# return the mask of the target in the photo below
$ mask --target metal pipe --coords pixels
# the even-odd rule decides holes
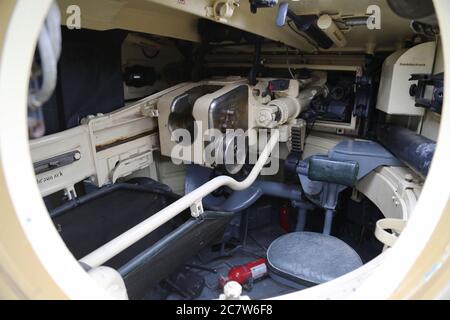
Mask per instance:
[[[331,233],[332,224],[334,215],[334,210],[328,209],[327,209],[325,213],[325,219],[324,223],[323,234],[328,235],[332,234]]]
[[[293,200],[300,200],[302,193],[300,187],[295,185],[289,185],[282,183],[267,181],[257,181],[251,186],[261,189],[262,193],[270,196]]]
[[[297,223],[295,231],[299,232],[300,231],[304,231],[306,225],[307,211],[305,208],[298,208]]]
[[[81,259],[80,262],[84,263],[92,267],[96,267],[101,265],[132,245],[141,239],[197,202],[218,188],[223,186],[227,186],[234,190],[243,190],[252,185],[257,178],[279,140],[279,130],[272,130],[270,139],[252,170],[246,179],[240,182],[228,176],[219,176],[201,186],[137,225],[100,247]]]
[[[377,128],[377,136],[380,142],[391,152],[403,162],[425,178],[427,176],[434,154],[437,143],[408,129],[391,125],[384,125]]]
[[[127,183],[117,183],[112,185],[106,186],[100,189],[96,190],[81,197],[73,199],[56,208],[49,211],[50,217],[53,219],[58,217],[81,205],[85,204],[93,200],[117,190],[129,190],[136,191],[149,192],[162,194],[176,199],[180,197],[168,191],[162,190],[157,188],[152,185],[151,187],[144,185],[138,185]]]

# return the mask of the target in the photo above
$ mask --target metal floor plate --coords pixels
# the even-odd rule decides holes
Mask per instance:
[[[200,296],[196,300],[206,300],[217,299],[222,292],[218,285],[219,275],[226,276],[230,268],[253,261],[258,258],[254,255],[265,255],[265,250],[273,241],[284,233],[277,225],[262,229],[249,231],[247,242],[243,250],[238,250],[232,257],[224,258],[206,264],[202,264],[197,257],[189,263],[217,270],[217,274],[208,271],[198,270],[194,271],[205,278],[205,288]],[[247,295],[252,299],[264,299],[280,295],[289,293],[294,291],[294,289],[276,282],[269,277],[255,282],[251,291],[247,291],[243,290],[243,295]],[[171,300],[178,300],[183,298],[180,295],[173,293],[166,299]]]

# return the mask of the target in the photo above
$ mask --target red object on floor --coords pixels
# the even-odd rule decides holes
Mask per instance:
[[[228,273],[228,277],[226,278],[221,277],[219,280],[220,286],[223,287],[227,281],[235,281],[239,283],[244,286],[251,287],[252,283],[256,280],[261,278],[267,275],[266,259],[258,259],[258,260],[250,262],[249,263],[231,268]]]
[[[279,215],[280,221],[280,227],[287,232],[290,232],[290,226],[289,215],[289,211],[288,207],[284,206],[283,206],[280,211],[280,217]]]

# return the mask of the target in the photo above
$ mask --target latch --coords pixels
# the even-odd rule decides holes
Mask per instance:
[[[47,159],[33,163],[35,174],[39,174],[43,173],[59,168],[69,165],[81,159],[81,155],[80,151],[77,150],[66,153]]]

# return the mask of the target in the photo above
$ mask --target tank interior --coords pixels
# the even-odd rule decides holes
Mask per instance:
[[[402,5],[408,1],[224,1],[58,1],[62,23],[51,30],[51,12],[48,18],[47,33],[60,32],[57,54],[40,37],[31,72],[28,115],[30,148],[38,186],[53,223],[68,249],[88,274],[102,266],[121,277],[126,298],[140,300],[187,300],[224,298],[224,287],[233,280],[242,286],[241,298],[262,299],[277,297],[322,284],[375,263],[390,248],[413,213],[431,163],[438,136],[443,93],[443,61],[439,30],[431,1],[412,1],[407,11]],[[81,28],[74,27],[63,9],[75,3],[82,12]],[[54,89],[42,100],[43,86],[52,80]],[[214,132],[214,139],[203,140],[206,129]],[[57,72],[51,77],[51,60]],[[204,155],[214,149],[210,157]]]

